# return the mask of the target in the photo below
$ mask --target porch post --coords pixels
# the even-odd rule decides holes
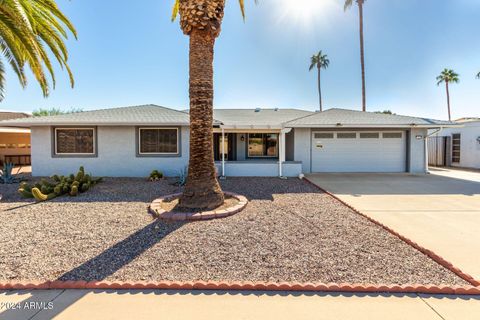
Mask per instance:
[[[222,126],[222,139],[221,143],[222,161],[222,177],[225,177],[225,142],[225,136],[224,129]]]
[[[279,177],[282,177],[283,175],[283,163],[285,160],[285,134],[284,130],[281,130],[279,138]]]

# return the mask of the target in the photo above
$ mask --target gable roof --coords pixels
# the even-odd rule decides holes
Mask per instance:
[[[255,109],[214,109],[214,119],[220,122],[224,127],[237,128],[250,128],[254,127],[259,128],[263,127],[266,128],[276,128],[281,129],[283,123],[302,117],[313,114],[313,112],[296,109],[281,109],[277,108],[273,109],[268,109],[259,108]]]
[[[358,111],[335,108],[320,112],[287,122],[283,125],[286,127],[311,127],[315,128],[328,127],[357,127],[406,127],[415,126],[431,128],[439,126],[457,126],[454,122],[445,121],[414,117],[379,113]]]
[[[181,125],[179,126],[189,125],[189,117],[188,113],[151,104],[145,105],[96,110],[49,116],[36,117],[21,119],[2,121],[1,125],[27,126],[25,127],[34,126],[69,125],[103,125],[107,126],[120,125],[156,125],[160,124],[165,125]]]

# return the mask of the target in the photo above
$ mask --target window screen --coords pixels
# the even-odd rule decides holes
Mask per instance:
[[[94,128],[81,128],[77,129],[63,128],[56,128],[55,131],[55,154],[94,154]]]
[[[139,128],[139,154],[178,154],[178,128]]]
[[[461,135],[459,134],[452,134],[452,162],[454,163],[458,163],[460,162],[461,142]]]

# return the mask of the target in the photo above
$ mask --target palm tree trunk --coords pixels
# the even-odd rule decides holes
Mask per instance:
[[[357,0],[358,5],[359,9],[359,20],[360,42],[360,50],[361,62],[362,84],[362,111],[366,112],[366,90],[365,69],[365,63],[364,44],[364,40],[363,19],[363,0]]]
[[[318,84],[319,100],[320,112],[324,111],[323,110],[322,100],[321,85],[321,69],[319,66],[318,71]]]
[[[187,182],[178,205],[185,208],[204,209],[213,209],[224,203],[224,195],[216,178],[216,172],[214,163],[213,140],[213,63],[215,38],[209,31],[194,29],[190,35],[190,113],[190,152]]]
[[[450,100],[449,89],[449,85],[448,81],[444,82],[446,83],[447,102],[448,110],[448,118],[450,122],[451,120],[451,115]]]

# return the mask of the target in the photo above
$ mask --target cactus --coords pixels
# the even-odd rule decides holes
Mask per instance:
[[[84,174],[84,168],[81,166],[76,175],[71,174],[68,176],[53,175],[50,180],[42,179],[33,185],[33,188],[26,182],[21,183],[18,191],[24,198],[34,198],[38,201],[44,201],[52,199],[55,197],[67,194],[71,196],[77,196],[79,192],[85,192],[87,191],[96,184],[102,181],[102,178],[94,178],[89,174]]]
[[[34,198],[38,201],[45,201],[50,200],[56,197],[56,195],[55,193],[45,194],[41,192],[38,188],[33,188],[32,190],[32,194]]]
[[[69,194],[71,195],[69,196],[77,196],[78,194],[78,186],[74,185],[72,185],[71,190]]]
[[[32,194],[31,190],[28,190],[24,188],[19,188],[18,191],[24,198],[34,198],[33,194]]]

